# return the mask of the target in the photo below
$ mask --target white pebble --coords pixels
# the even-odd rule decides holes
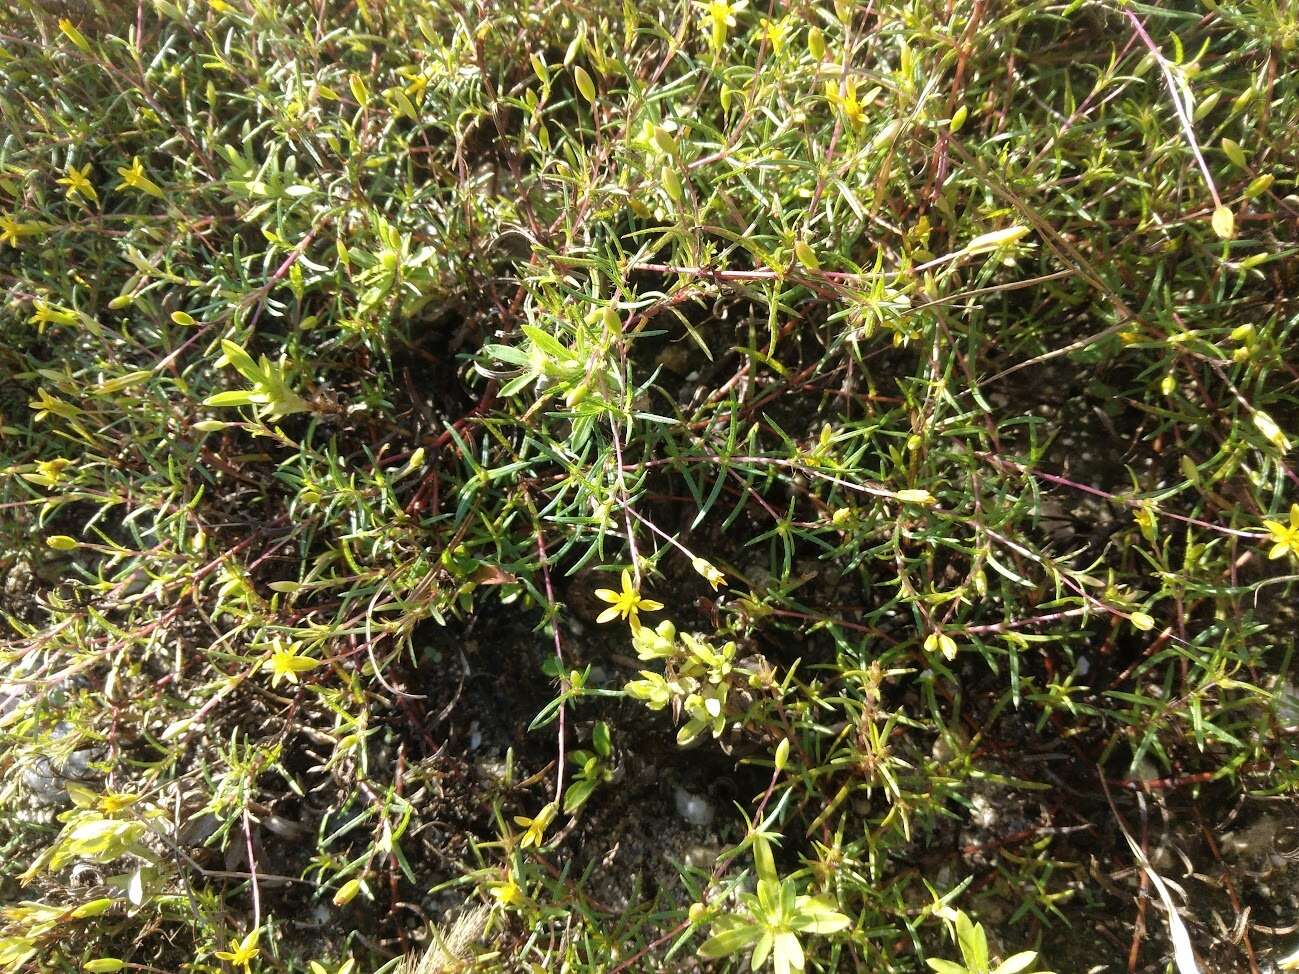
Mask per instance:
[[[705,797],[688,792],[684,788],[677,786],[674,792],[675,807],[678,814],[681,818],[690,824],[702,828],[711,825],[715,816],[715,809],[712,803]]]

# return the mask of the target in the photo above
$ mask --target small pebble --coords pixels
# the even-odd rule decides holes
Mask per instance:
[[[687,850],[684,858],[685,864],[691,867],[703,870],[711,869],[716,862],[720,850],[715,847],[700,845],[696,845]]]
[[[982,795],[974,795],[971,801],[972,820],[981,828],[990,829],[997,823],[998,814],[991,800]]]
[[[675,806],[678,814],[681,818],[690,824],[700,828],[709,827],[715,818],[715,809],[711,801],[704,797],[690,792],[677,785],[674,794]]]

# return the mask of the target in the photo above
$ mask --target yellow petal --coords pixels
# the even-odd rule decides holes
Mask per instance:
[[[609,589],[596,589],[594,595],[598,598],[606,602],[615,603],[621,598],[620,593],[614,591]]]
[[[597,618],[597,623],[604,623],[609,622],[619,617],[620,613],[617,607],[616,606],[603,610]]]
[[[647,599],[641,599],[639,602],[639,608],[646,611],[656,611],[664,608],[663,604],[655,600]]]
[[[1268,555],[1269,559],[1277,559],[1286,555],[1289,550],[1288,544],[1283,543],[1277,543],[1271,550]]]

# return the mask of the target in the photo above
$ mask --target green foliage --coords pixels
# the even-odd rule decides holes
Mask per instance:
[[[1053,968],[1158,966],[1170,952],[1112,822],[1140,820],[1152,863],[1185,861],[1188,934],[1214,970],[1253,969],[1284,952],[1294,874],[1219,849],[1224,832],[1267,828],[1299,781],[1293,599],[1299,550],[1295,253],[1299,22],[1292,5],[1246,0],[1167,5],[981,0],[765,5],[735,2],[308,0],[20,0],[0,11],[0,844],[0,974],[23,970],[374,971],[427,944],[419,971],[733,969],[1026,971],[1032,950],[995,964],[1002,942],[1033,946]],[[964,960],[945,961],[947,922]]]
[[[706,958],[720,958],[751,950],[751,969],[756,970],[763,966],[769,957],[777,974],[804,970],[805,955],[799,934],[830,935],[851,925],[850,919],[836,910],[833,899],[799,894],[793,879],[781,879],[777,874],[770,846],[765,836],[756,834],[752,845],[757,882],[756,893],[741,895],[742,913],[723,915],[713,922],[713,935],[699,947],[699,954]]]
[[[587,802],[598,786],[613,781],[614,774],[611,765],[613,750],[608,725],[601,720],[595,724],[592,734],[592,751],[576,750],[568,755],[569,761],[577,768],[574,779],[565,792],[563,810],[567,814],[573,814]]]
[[[307,410],[309,405],[291,390],[285,375],[284,363],[271,364],[264,355],[255,363],[243,348],[231,341],[222,340],[222,357],[218,363],[231,365],[253,385],[250,390],[218,393],[205,399],[203,404],[209,406],[230,406],[255,405],[262,416],[273,421],[289,414]]]
[[[939,974],[1020,974],[1033,968],[1037,956],[1035,951],[1026,951],[1015,954],[993,967],[990,962],[987,936],[982,924],[973,923],[963,911],[956,911],[953,923],[957,942],[963,960],[961,964],[936,958],[927,958],[928,965]]]

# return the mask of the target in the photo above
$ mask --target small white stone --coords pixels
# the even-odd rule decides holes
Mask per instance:
[[[674,791],[674,798],[676,810],[679,816],[688,823],[697,827],[703,828],[710,826],[715,817],[715,809],[711,801],[704,797],[690,792],[677,785]]]
[[[990,800],[982,795],[974,795],[971,801],[971,809],[973,821],[982,828],[989,829],[996,824],[998,816],[995,808]]]

